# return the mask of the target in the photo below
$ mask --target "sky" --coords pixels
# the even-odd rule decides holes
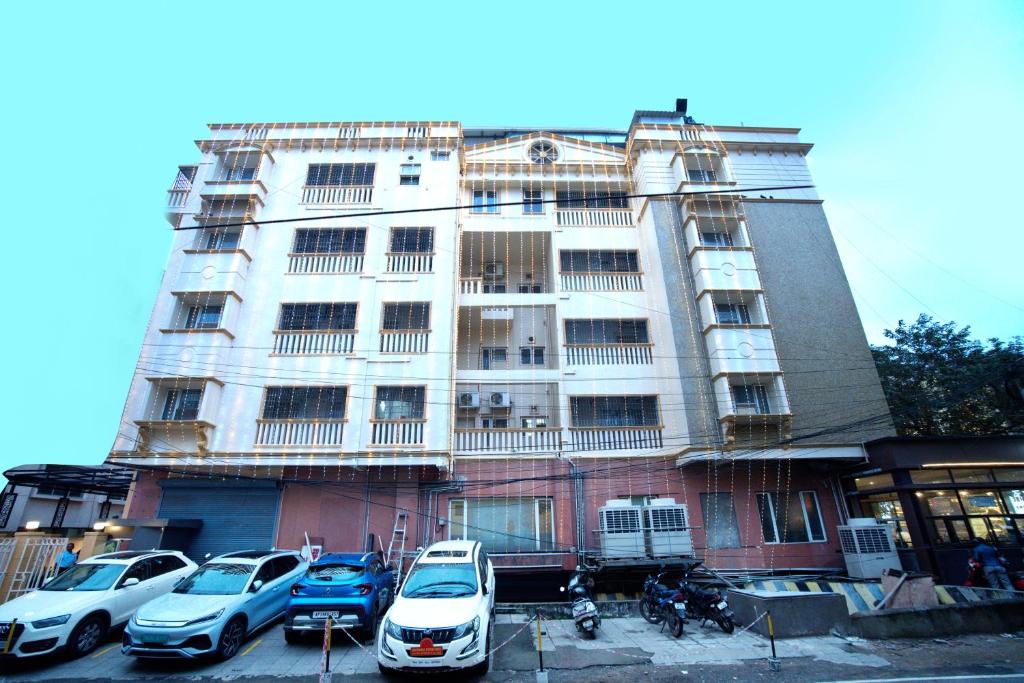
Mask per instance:
[[[1024,335],[1023,234],[1019,211],[1024,143],[1024,2],[651,2],[632,4],[517,2],[513,8],[485,4],[186,2],[168,3],[20,3],[7,5],[0,36],[4,78],[2,190],[8,250],[0,276],[8,323],[0,341],[8,366],[0,402],[5,428],[0,470],[26,463],[100,464],[114,441],[128,387],[168,256],[171,233],[162,211],[177,165],[199,160],[194,143],[209,122],[380,120],[458,120],[467,126],[626,127],[635,109],[672,109],[676,97],[688,97],[690,115],[707,124],[800,127],[803,140],[814,144],[809,160],[870,342],[882,343],[884,330],[923,313],[971,327],[978,338]]]

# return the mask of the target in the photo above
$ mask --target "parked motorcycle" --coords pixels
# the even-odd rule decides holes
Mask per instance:
[[[589,571],[581,567],[577,566],[568,583],[567,587],[560,587],[561,592],[568,591],[569,598],[572,602],[572,612],[576,627],[586,638],[596,638],[596,631],[600,626],[600,617],[591,595],[594,585],[594,581]]]
[[[676,593],[673,589],[661,583],[663,578],[667,571],[663,566],[660,572],[655,576],[648,575],[644,582],[643,591],[640,599],[639,608],[642,617],[651,624],[661,624],[664,618],[659,609],[659,603],[665,597]]]
[[[658,599],[657,608],[657,613],[660,623],[663,623],[663,627],[667,627],[670,634],[676,638],[680,638],[683,632],[683,626],[686,616],[686,602],[684,594],[680,591],[671,591]]]
[[[698,561],[688,567],[685,571],[680,585],[682,593],[685,598],[686,613],[688,617],[700,620],[702,627],[706,621],[713,621],[727,634],[732,633],[735,627],[734,618],[734,612],[729,608],[725,595],[717,589],[705,589],[688,580],[692,572],[702,563]]]
[[[990,587],[987,579],[985,576],[982,564],[970,556],[967,566],[967,578],[964,583],[964,586],[984,588]],[[1024,591],[1024,572],[1009,572],[1008,575],[1013,589],[1019,591]]]

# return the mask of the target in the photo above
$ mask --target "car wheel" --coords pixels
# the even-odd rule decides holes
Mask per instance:
[[[86,655],[96,649],[103,641],[107,633],[107,626],[105,620],[100,616],[94,615],[85,618],[76,625],[68,640],[68,650],[75,657]]]
[[[379,623],[379,613],[374,612],[369,618],[364,628],[364,642],[373,642],[376,638],[377,631]]]
[[[485,659],[480,663],[476,665],[469,670],[470,675],[475,676],[484,676],[490,671],[491,649],[491,635],[489,630],[485,643]]]
[[[286,643],[291,644],[300,644],[303,640],[303,635],[300,631],[284,630],[284,636]]]
[[[224,627],[218,640],[217,655],[220,660],[227,660],[234,656],[239,650],[245,639],[245,628],[243,619],[239,617],[235,617],[228,622]]]

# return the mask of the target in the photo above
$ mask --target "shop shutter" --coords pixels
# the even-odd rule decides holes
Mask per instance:
[[[166,481],[159,511],[159,518],[200,519],[204,524],[192,538],[185,552],[190,558],[201,563],[208,552],[214,556],[233,551],[249,549],[267,549],[275,546],[274,535],[279,505],[279,490],[275,487],[252,487],[252,482],[246,487],[225,487],[226,482],[218,482],[218,487],[175,486]]]

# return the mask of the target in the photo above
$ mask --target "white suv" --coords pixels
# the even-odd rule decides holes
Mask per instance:
[[[478,541],[447,541],[434,544],[420,554],[410,569],[377,637],[377,657],[380,670],[383,674],[404,670],[448,670],[473,668],[478,674],[486,673],[489,667],[493,625],[494,591],[494,569]]]

